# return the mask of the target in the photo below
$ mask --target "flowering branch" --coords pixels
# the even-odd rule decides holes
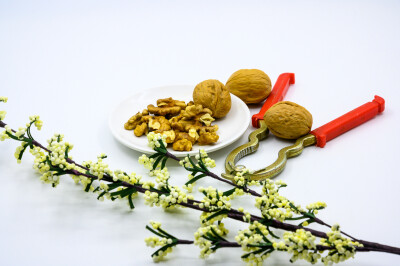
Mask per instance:
[[[273,242],[268,239],[268,234],[262,224],[256,222],[249,226],[249,230],[242,231],[236,238],[236,242],[229,241],[224,238],[227,232],[221,224],[208,226],[200,228],[195,234],[195,240],[180,240],[161,229],[161,223],[150,222],[153,228],[160,232],[156,232],[148,226],[145,227],[157,236],[161,236],[163,238],[153,237],[149,237],[145,240],[148,246],[154,247],[158,245],[163,246],[152,255],[158,254],[154,259],[158,260],[167,253],[172,251],[172,247],[181,244],[195,244],[202,248],[200,256],[205,258],[220,248],[243,248],[246,252],[242,257],[243,260],[260,262],[266,258],[274,251],[280,251],[292,253],[293,255],[290,261],[293,262],[300,258],[308,260],[312,263],[316,263],[321,257],[320,252],[329,251],[329,255],[321,260],[327,265],[330,261],[340,260],[340,256],[336,247],[330,242],[340,242],[339,247],[341,253],[346,255],[341,257],[351,256],[355,249],[360,252],[367,252],[372,250],[366,247],[355,247],[349,244],[349,242],[341,238],[340,234],[337,227],[332,228],[332,232],[329,233],[329,239],[325,241],[321,241],[322,244],[315,245],[315,237],[301,228],[292,233],[285,232],[284,237],[284,241],[278,242]],[[158,253],[162,248],[164,253]]]
[[[199,155],[196,156],[197,164],[188,156],[183,160],[181,160],[167,150],[162,140],[157,138],[156,134],[150,133],[149,141],[155,143],[149,145],[156,148],[154,149],[158,152],[149,158],[158,157],[158,161],[153,164],[153,170],[158,166],[158,162],[164,157],[163,161],[170,158],[180,163],[187,171],[192,172],[189,176],[190,180],[185,184],[186,186],[194,184],[197,181],[207,176],[230,185],[235,188],[224,193],[226,195],[230,195],[236,192],[237,196],[246,193],[257,197],[261,197],[261,194],[248,188],[248,185],[259,185],[259,182],[251,181],[246,177],[250,170],[244,169],[237,173],[234,179],[236,183],[220,177],[214,173],[208,170],[207,166],[202,157],[207,157],[207,155],[200,150]],[[315,216],[318,212],[326,207],[326,203],[318,203],[313,206],[309,205],[310,207],[309,211],[300,210],[290,202],[290,207],[296,211],[301,216],[293,217],[286,217],[286,220],[300,220],[304,219],[306,220],[300,224],[306,226],[314,222],[327,227],[331,228],[331,226]],[[341,233],[351,238],[356,241],[359,241],[352,236],[342,231]],[[162,147],[162,151],[157,150],[157,145]],[[211,165],[215,164],[215,162],[207,162]],[[281,183],[280,188],[286,186]],[[161,167],[162,169],[165,165],[165,161]]]
[[[167,151],[162,138],[149,134],[157,154],[148,157],[143,155],[138,160],[151,170],[150,175],[155,177],[156,184],[151,181],[145,181],[134,173],[128,174],[120,170],[111,171],[103,161],[107,157],[101,153],[96,162],[88,161],[78,164],[68,155],[74,146],[63,140],[63,135],[56,134],[47,142],[49,146],[45,147],[34,139],[30,130],[34,126],[40,130],[42,123],[38,116],[32,116],[27,126],[16,131],[3,122],[4,114],[0,122],[0,127],[7,129],[0,134],[0,140],[13,139],[22,143],[17,149],[15,156],[19,162],[27,149],[35,157],[34,168],[42,174],[41,180],[54,186],[58,185],[61,176],[69,174],[76,183],[81,183],[85,192],[97,193],[99,201],[107,198],[111,200],[126,199],[130,208],[134,208],[133,199],[139,193],[144,194],[145,203],[151,206],[160,206],[166,209],[178,207],[185,207],[200,211],[202,225],[196,233],[194,242],[189,240],[181,240],[167,233],[157,225],[147,229],[166,240],[161,240],[162,246],[153,254],[153,258],[160,259],[176,245],[193,243],[201,247],[201,256],[205,257],[222,247],[242,247],[247,253],[241,257],[246,261],[259,262],[267,258],[270,253],[276,251],[285,251],[293,254],[292,261],[301,258],[313,263],[320,258],[324,263],[338,262],[351,257],[358,251],[375,251],[400,254],[399,248],[361,240],[354,241],[343,237],[338,226],[333,226],[331,231],[326,233],[305,227],[307,223],[321,221],[315,217],[319,209],[325,208],[324,202],[307,205],[307,211],[278,194],[279,189],[287,185],[282,182],[273,182],[269,180],[262,183],[262,193],[253,194],[247,187],[248,184],[243,173],[235,179],[234,189],[223,192],[211,187],[198,189],[205,197],[200,201],[185,193],[180,187],[169,184],[170,174],[165,166],[167,158],[179,160]],[[189,181],[184,188],[191,188],[194,182],[206,176],[210,176],[218,180],[219,177],[209,171],[215,164],[205,152],[200,152],[195,161],[189,157],[180,162],[191,174],[193,181]],[[245,193],[256,196],[256,207],[261,211],[261,216],[252,215],[241,208],[236,210],[231,207],[230,199]],[[249,228],[239,232],[235,238],[236,242],[230,242],[224,238],[228,231],[222,222],[225,217],[250,224]],[[277,242],[278,237],[270,228],[285,230],[283,241]],[[306,219],[300,226],[283,222],[287,220],[299,220]],[[322,258],[318,251],[328,250],[328,255]],[[319,243],[314,242],[316,237],[321,239]]]

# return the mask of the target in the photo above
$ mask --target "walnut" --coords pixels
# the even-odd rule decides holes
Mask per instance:
[[[147,134],[148,130],[147,123],[143,123],[139,125],[134,129],[134,132],[135,136],[139,137],[143,135],[143,134]]]
[[[182,101],[178,101],[171,98],[157,100],[157,106],[149,105],[148,109],[144,109],[141,113],[139,112],[130,118],[125,124],[125,128],[130,130],[134,129],[134,135],[139,137],[151,131],[165,135],[167,144],[172,144],[173,149],[179,151],[192,151],[192,147],[198,140],[200,145],[204,145],[211,144],[217,141],[219,137],[216,133],[218,129],[218,125],[210,126],[215,119],[211,116],[212,112],[211,110],[193,102],[189,102],[187,105]]]
[[[186,107],[186,105],[184,101],[173,100],[175,99],[171,98],[161,99],[157,100],[157,107],[151,104],[147,106],[148,112],[159,116],[174,116],[180,113],[180,111]]]
[[[196,129],[194,128],[190,128],[188,131],[188,135],[194,139],[195,139],[195,142],[199,137],[199,136]]]
[[[282,101],[284,102],[279,102],[274,105],[265,113],[264,118],[266,124],[271,132],[278,137],[286,139],[296,139],[303,135],[307,134],[310,130],[312,126],[312,121],[313,121],[311,113],[303,107],[295,103],[287,101]]]
[[[211,116],[209,113],[207,113],[203,115],[199,118],[199,121],[205,124],[206,126],[210,126],[211,124],[215,119],[212,117]]]
[[[171,116],[179,114],[181,110],[181,107],[177,106],[169,107],[155,107],[155,106],[151,104],[147,106],[149,113],[161,116],[171,115]]]
[[[200,135],[197,141],[199,145],[207,145],[212,144],[218,141],[219,137],[218,135],[212,132],[205,132],[201,134]]]
[[[131,130],[135,128],[141,121],[142,115],[139,111],[138,113],[133,116],[124,124],[124,128],[127,130]]]
[[[159,130],[162,131],[166,131],[171,130],[171,127],[169,121],[165,117],[161,116],[157,117],[156,116],[156,120],[160,123],[160,127]]]
[[[225,116],[229,111],[231,107],[231,97],[229,92],[221,82],[217,80],[206,80],[198,84],[195,88],[193,92],[193,100],[195,104],[200,104],[204,107],[210,109],[212,112],[212,116],[216,118],[221,118]]]
[[[191,119],[195,120],[199,120],[201,116],[208,114],[208,115],[212,114],[212,112],[211,110],[207,108],[203,108],[203,106],[198,104],[195,105],[187,106],[185,109],[182,113],[182,117],[183,117],[187,120],[191,120]]]
[[[161,99],[157,100],[157,106],[160,107],[170,107],[177,106],[183,109],[187,106],[186,105],[184,101],[175,100],[171,97],[163,99]]]
[[[199,131],[200,134],[202,134],[206,132],[214,133],[218,131],[219,128],[218,125],[212,125],[214,126],[209,126],[201,127]]]
[[[189,130],[194,128],[196,131],[200,130],[200,129],[202,126],[201,122],[197,121],[192,121],[192,124],[186,124],[184,129],[185,129],[186,132],[189,132]],[[184,122],[183,120],[182,122]]]
[[[193,144],[195,143],[197,139],[195,135],[192,134],[192,136],[188,134],[190,133],[185,132],[175,131],[175,136],[176,134],[175,141],[177,141],[182,139],[186,139],[189,140]]]
[[[180,114],[176,116],[173,116],[173,117],[169,119],[169,123],[172,125],[174,123],[175,123],[179,122],[182,118],[183,117],[182,114],[184,111],[182,110]]]
[[[192,120],[183,120],[183,119],[179,121],[171,124],[171,126],[174,130],[187,132],[192,128],[196,128],[194,129],[199,130],[202,126],[201,122]]]
[[[167,131],[171,129],[170,123],[169,122],[165,117],[161,116],[157,116],[150,118],[150,119],[148,123],[150,129],[153,130],[157,130],[158,132],[156,133],[162,133],[163,131]]]
[[[190,151],[192,148],[192,142],[186,139],[181,139],[173,143],[173,150],[178,151]]]
[[[234,94],[247,104],[252,104],[259,103],[263,101],[267,98],[271,91],[271,81],[268,75],[262,71],[257,69],[241,69],[232,74],[226,83],[226,87],[230,93]]]
[[[142,124],[143,122],[148,123],[149,123],[150,119],[151,119],[154,117],[150,115],[144,115],[146,116],[142,116],[141,120]]]
[[[149,122],[148,123],[149,128],[152,130],[158,130],[161,126],[160,122],[154,119],[150,118]]]
[[[161,133],[166,136],[166,143],[173,143],[175,140],[176,136],[174,131],[172,130],[167,130],[169,131],[165,131]]]

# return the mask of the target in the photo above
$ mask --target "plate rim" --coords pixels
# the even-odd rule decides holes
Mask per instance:
[[[146,88],[139,92],[135,93],[123,98],[116,104],[113,107],[109,113],[108,118],[108,126],[114,138],[119,142],[125,146],[131,149],[148,155],[156,152],[150,149],[146,150],[134,145],[123,138],[122,138],[116,130],[113,125],[113,116],[117,110],[120,105],[125,101],[143,93],[143,91],[155,90],[163,88],[190,87],[195,87],[192,85],[165,85],[161,86]],[[222,149],[236,141],[245,133],[249,126],[251,121],[251,115],[250,110],[246,104],[238,97],[230,92],[231,97],[235,99],[243,107],[242,109],[246,111],[246,121],[245,121],[248,126],[238,131],[238,133],[235,137],[217,145],[213,146],[209,145],[204,146],[204,150],[209,153]],[[188,155],[192,156],[198,153],[198,150],[186,151],[185,152],[175,151],[169,149],[168,151],[175,156],[179,158],[185,157]]]

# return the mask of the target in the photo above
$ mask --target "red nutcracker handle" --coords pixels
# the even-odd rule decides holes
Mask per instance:
[[[253,127],[258,128],[260,127],[259,122],[259,120],[263,120],[264,115],[265,113],[271,106],[280,101],[282,101],[290,85],[295,83],[295,74],[293,73],[282,73],[284,74],[280,74],[270,94],[260,110],[260,112],[252,116],[252,123]]]
[[[373,118],[378,114],[383,112],[385,108],[385,100],[381,97],[375,96],[373,101],[365,104],[324,125],[310,132],[312,134],[315,136],[317,141],[316,146],[320,147],[324,147],[327,141],[331,140],[340,135],[364,123]]]

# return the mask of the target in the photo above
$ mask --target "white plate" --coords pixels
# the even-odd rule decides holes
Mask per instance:
[[[130,117],[146,108],[150,104],[156,104],[157,99],[172,97],[177,100],[182,100],[188,103],[192,98],[193,86],[179,85],[181,86],[167,86],[148,89],[129,97],[116,106],[116,107],[111,113],[109,119],[109,126],[114,137],[120,142],[126,146],[135,150],[148,154],[152,154],[155,152],[148,145],[146,136],[138,137],[134,135],[132,130],[130,131],[124,129],[124,124]],[[206,146],[193,145],[192,151],[186,152],[173,151],[170,147],[169,151],[176,156],[183,157],[188,154],[192,155],[197,154],[200,148],[204,149],[208,153],[222,148],[237,140],[246,130],[250,123],[250,112],[246,104],[237,97],[231,94],[232,104],[230,112],[224,118],[215,120],[212,124],[216,124],[220,127],[217,132],[219,136],[219,140],[213,145],[204,145]]]

